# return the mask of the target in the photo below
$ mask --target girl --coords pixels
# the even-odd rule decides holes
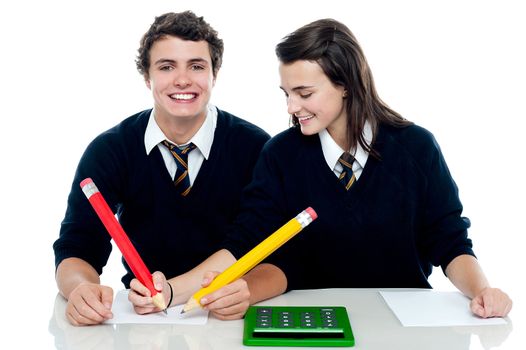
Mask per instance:
[[[247,248],[238,250],[244,241],[253,245],[264,238],[256,234],[270,233],[309,205],[317,211],[319,217],[301,233],[277,251],[271,259],[284,275],[288,289],[344,287],[348,288],[377,287],[432,288],[427,280],[434,266],[439,266],[458,289],[472,299],[471,310],[481,317],[505,316],[511,308],[511,299],[499,289],[491,288],[475,257],[467,232],[469,220],[461,216],[462,208],[457,189],[436,141],[430,132],[406,120],[390,108],[378,97],[369,66],[356,39],[346,26],[332,19],[314,21],[289,35],[276,47],[281,85],[294,126],[271,139],[265,146],[255,170],[253,180],[244,199],[244,210],[237,220],[238,228],[226,248],[238,259]]]

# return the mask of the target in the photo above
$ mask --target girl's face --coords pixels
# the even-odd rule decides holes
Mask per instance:
[[[280,63],[279,70],[281,81],[281,89],[286,93],[288,113],[294,116],[298,119],[301,128],[301,132],[305,135],[313,135],[326,128],[337,143],[345,140],[347,121],[344,87],[333,84],[325,74],[319,64],[313,61],[299,60],[288,64]]]

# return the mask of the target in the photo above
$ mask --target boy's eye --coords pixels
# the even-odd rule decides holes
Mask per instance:
[[[192,65],[191,68],[193,70],[203,70],[204,68],[203,66],[197,65]]]
[[[171,66],[161,66],[160,69],[162,71],[169,71],[173,69],[173,67]]]

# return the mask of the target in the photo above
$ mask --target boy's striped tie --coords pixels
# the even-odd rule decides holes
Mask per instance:
[[[177,170],[174,179],[174,184],[177,190],[182,196],[186,196],[190,191],[191,187],[188,172],[188,153],[197,147],[192,143],[190,143],[182,149],[166,140],[161,142],[169,149],[175,160],[177,166]]]

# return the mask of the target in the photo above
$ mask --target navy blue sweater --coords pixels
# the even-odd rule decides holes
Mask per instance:
[[[265,145],[255,169],[253,181],[244,194],[243,207],[235,227],[223,245],[238,257],[310,205],[318,214],[319,218],[272,255],[269,260],[281,268],[287,276],[289,289],[344,287],[410,287],[429,288],[428,277],[432,270],[432,265],[446,267],[451,260],[461,254],[473,254],[471,241],[467,236],[468,220],[461,217],[462,208],[457,189],[434,137],[426,130],[417,126],[398,128],[381,125],[374,146],[381,156],[381,160],[369,157],[359,180],[347,192],[325,161],[318,135],[304,136],[299,129],[293,127],[277,135]]]
[[[189,194],[185,198],[177,193],[159,150],[155,147],[148,156],[145,151],[144,136],[151,110],[147,110],[130,117],[111,129],[98,136],[87,148],[79,163],[70,192],[66,214],[61,226],[60,236],[54,245],[56,267],[65,258],[76,257],[86,260],[101,274],[111,251],[110,237],[78,185],[85,177],[91,177],[112,209],[118,216],[120,222],[149,269],[162,271],[169,278],[181,274],[194,267],[220,248],[220,242],[224,239],[228,225],[232,223],[238,212],[242,189],[250,182],[252,171],[262,147],[269,137],[263,130],[226,112],[218,110],[218,121],[209,158],[204,161]],[[125,263],[128,273],[121,279],[128,288],[133,275]]]

